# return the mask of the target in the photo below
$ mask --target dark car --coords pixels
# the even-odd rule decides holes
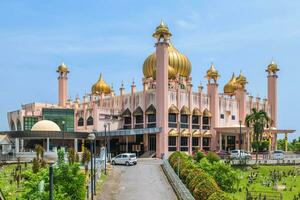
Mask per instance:
[[[219,151],[217,153],[221,159],[225,159],[229,157],[230,155],[231,154],[227,151],[223,150]]]

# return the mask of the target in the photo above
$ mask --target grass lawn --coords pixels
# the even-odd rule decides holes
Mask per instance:
[[[236,199],[241,200],[246,198],[246,189],[247,187],[249,191],[268,191],[273,192],[276,190],[273,190],[273,185],[269,186],[265,186],[261,183],[265,182],[265,183],[270,181],[271,180],[270,171],[274,170],[283,172],[287,173],[292,170],[296,170],[297,174],[294,178],[294,176],[287,176],[286,178],[282,178],[282,180],[278,182],[278,185],[283,185],[284,181],[286,184],[286,190],[282,191],[281,191],[284,200],[293,200],[295,194],[297,197],[300,192],[300,166],[261,166],[257,169],[241,169],[241,172],[242,180],[240,184],[240,188],[242,188],[242,192],[237,192],[230,194]],[[252,172],[257,172],[258,174],[257,178],[256,179],[252,184],[248,184],[248,177],[251,173]]]
[[[20,197],[23,191],[23,187],[21,183],[19,186],[20,187],[17,187],[17,183],[18,182],[14,181],[14,175],[13,177],[14,172],[14,168],[15,169],[17,165],[15,164],[11,165],[5,165],[1,167],[0,168],[0,187],[4,195],[7,200],[13,200],[17,198],[18,197]],[[28,164],[26,169],[24,165],[24,164],[21,164],[22,168],[22,171],[29,170],[31,170],[31,166],[32,165]]]

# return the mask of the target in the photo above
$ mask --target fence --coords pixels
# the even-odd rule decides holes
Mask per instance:
[[[170,165],[167,159],[164,156],[163,160],[163,164],[162,167],[168,179],[171,184],[177,195],[179,200],[195,200],[194,198],[186,187],[182,182],[173,169]]]
[[[283,198],[281,193],[277,192],[269,192],[253,191],[247,191],[246,196],[246,200],[282,200]]]

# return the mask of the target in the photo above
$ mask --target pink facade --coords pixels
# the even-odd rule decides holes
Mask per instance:
[[[267,79],[268,89],[268,99],[263,101],[258,97],[254,98],[248,94],[245,87],[239,88],[231,93],[221,92],[217,80],[219,76],[214,66],[209,69],[206,76],[208,80],[206,93],[201,85],[197,86],[197,91],[193,90],[191,71],[191,65],[187,58],[176,49],[170,42],[171,33],[168,32],[167,26],[161,24],[153,35],[157,38],[156,52],[147,58],[144,65],[143,91],[136,91],[136,87],[133,82],[130,93],[126,93],[123,84],[119,90],[119,95],[115,94],[104,81],[101,75],[99,80],[93,87],[92,94],[87,94],[82,98],[76,97],[74,101],[67,99],[68,88],[67,81],[68,67],[59,65],[58,90],[58,105],[51,105],[52,108],[67,108],[74,109],[74,123],[75,131],[95,131],[100,132],[104,130],[104,124],[107,124],[109,119],[110,130],[114,131],[121,130],[147,130],[156,127],[156,136],[148,133],[142,134],[141,143],[146,152],[155,149],[157,157],[163,154],[167,155],[172,151],[179,150],[191,153],[194,148],[209,150],[232,149],[239,148],[239,124],[240,120],[243,126],[242,139],[242,148],[251,151],[251,132],[245,129],[244,124],[246,115],[250,113],[252,108],[263,109],[268,113],[273,121],[273,125],[276,129],[277,121],[277,79],[276,70],[270,71],[268,66],[269,74]],[[20,110],[8,113],[8,121],[12,130],[19,122],[22,129],[24,116],[35,116],[42,117],[41,109],[50,105],[33,103],[23,106]],[[138,135],[127,137],[120,136],[115,138],[119,143],[138,140]],[[93,124],[88,124],[88,119],[93,119]],[[276,143],[273,139],[273,150]]]

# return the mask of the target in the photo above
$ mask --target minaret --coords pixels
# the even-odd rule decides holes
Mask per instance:
[[[66,107],[66,105],[68,94],[68,87],[67,83],[68,79],[67,75],[69,72],[68,68],[63,62],[62,64],[58,66],[57,72],[59,73],[58,82],[58,92],[59,90],[58,99],[58,105],[61,107]]]
[[[167,26],[162,21],[160,25],[156,28],[155,34],[154,32],[153,37],[157,39],[156,48],[156,103],[157,127],[161,128],[161,132],[157,134],[156,141],[156,153],[157,157],[161,157],[163,155],[168,154],[168,53],[169,41],[171,34]]]
[[[243,122],[241,123],[244,124],[245,124],[246,112],[247,107],[246,102],[246,95],[247,97],[246,88],[247,80],[245,76],[243,76],[242,71],[238,77],[237,76],[236,82],[237,88],[236,93],[236,97],[238,102],[239,108],[239,121]]]
[[[273,127],[277,127],[277,81],[278,77],[277,75],[277,71],[279,71],[278,65],[273,61],[267,66],[266,72],[268,72],[268,100],[269,104],[271,107],[271,118],[272,122],[271,126]]]
[[[211,126],[210,131],[212,135],[212,138],[214,138],[211,142],[211,150],[217,150],[218,143],[217,142],[217,136],[216,132],[214,128],[218,126],[219,124],[219,102],[218,85],[217,81],[219,77],[218,71],[215,68],[213,64],[211,64],[210,68],[207,72],[206,76],[204,77],[208,80],[207,89],[207,94],[210,100],[210,111],[212,115],[211,119],[210,128]]]

